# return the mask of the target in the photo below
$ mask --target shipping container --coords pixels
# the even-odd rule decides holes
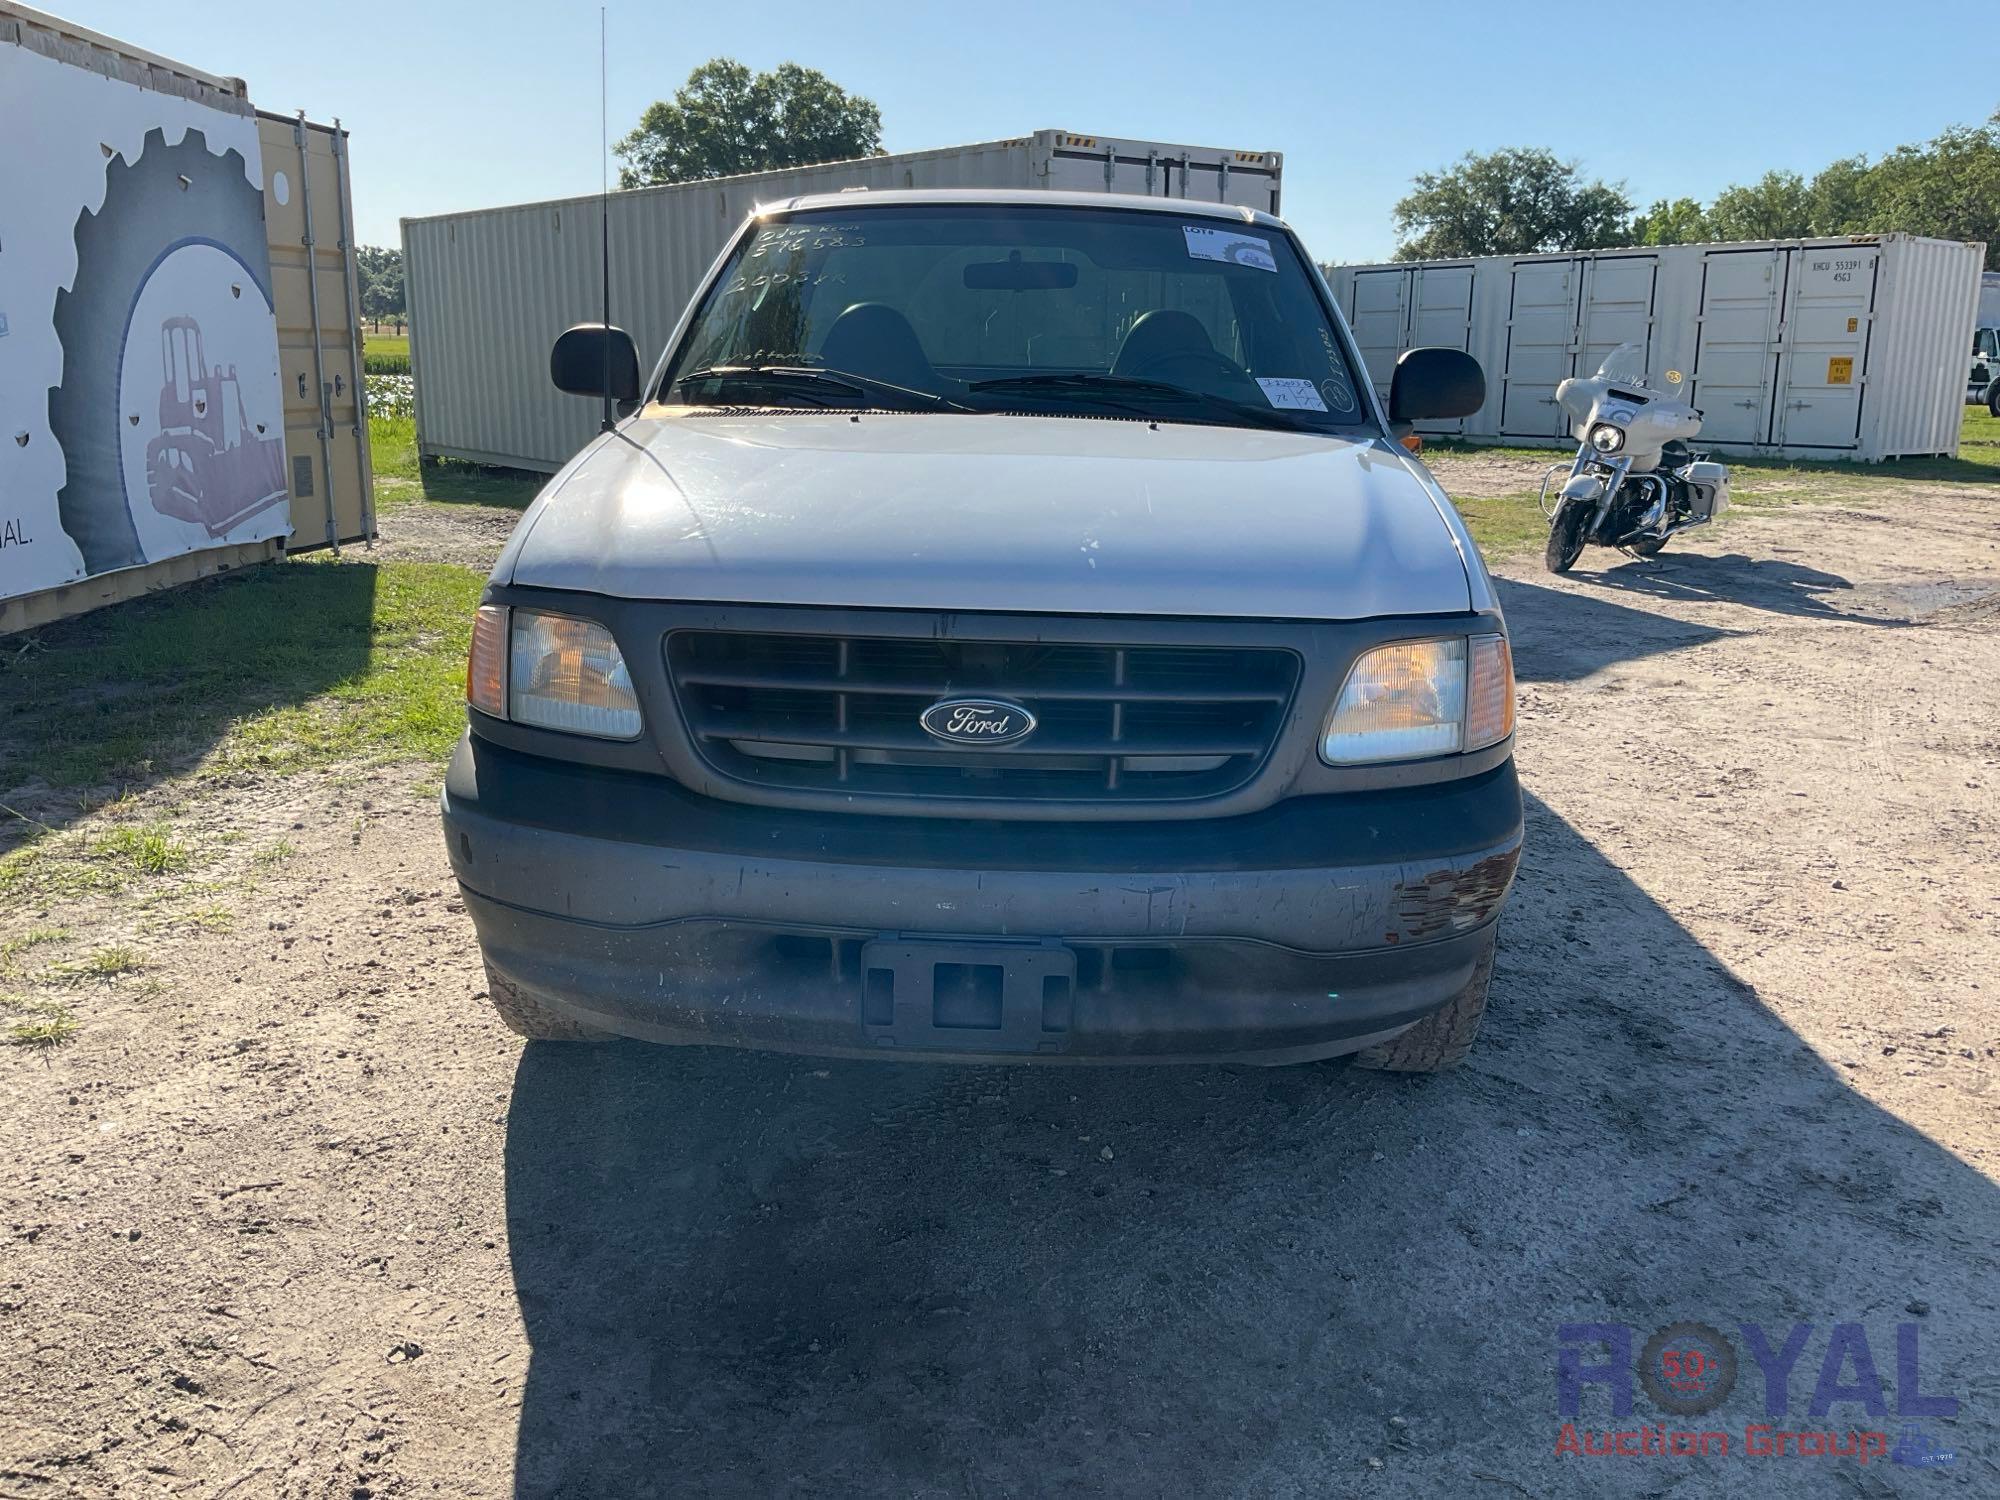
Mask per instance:
[[[1897,233],[1780,241],[1717,243],[1334,267],[1328,276],[1377,388],[1385,394],[1397,358],[1408,348],[1435,343],[1465,349],[1479,360],[1487,375],[1487,401],[1478,413],[1455,422],[1418,425],[1421,432],[1532,446],[1572,443],[1554,393],[1561,380],[1592,373],[1621,342],[1642,343],[1653,380],[1677,370],[1705,421],[1699,443],[1719,450],[1807,458],[1875,461],[1909,455],[1956,455],[1964,373],[1985,247]]]
[[[0,274],[0,430],[10,441],[0,443],[0,634],[282,554],[290,541],[312,546],[372,532],[365,425],[348,369],[295,357],[299,324],[351,342],[354,317],[335,311],[353,297],[354,275],[344,134],[256,112],[244,80],[204,72],[9,1],[0,0],[0,135],[36,148],[0,155],[0,201],[8,212]],[[329,419],[288,434],[292,404],[318,408],[330,391]],[[304,137],[316,153],[310,186],[298,152]],[[329,528],[329,494],[345,488],[340,517]],[[294,310],[318,293],[325,318]],[[317,482],[329,455],[340,482]],[[320,457],[310,473],[291,461],[303,453]],[[327,229],[305,229],[307,203]]]
[[[293,533],[287,545],[293,551],[375,538],[373,481],[362,364],[360,287],[353,231],[352,182],[347,133],[336,120],[330,125],[309,122],[303,114],[258,113],[265,174],[266,217],[279,345]]]
[[[602,199],[590,196],[402,221],[419,453],[543,471],[558,469],[597,430],[597,409],[555,391],[548,378],[548,350],[564,327],[601,317]],[[609,198],[612,321],[632,332],[647,362],[661,351],[693,293],[734,230],[755,207],[809,194],[856,188],[1026,188],[1127,193],[1231,203],[1276,214],[1280,206],[1281,153],[1218,149],[1045,130],[1014,139],[619,192]]]

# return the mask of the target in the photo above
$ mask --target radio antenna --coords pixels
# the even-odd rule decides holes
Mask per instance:
[[[610,433],[615,427],[614,403],[611,388],[612,353],[610,336],[611,310],[608,156],[608,24],[606,7],[600,6],[600,209],[602,248],[602,302],[603,410],[601,430]]]

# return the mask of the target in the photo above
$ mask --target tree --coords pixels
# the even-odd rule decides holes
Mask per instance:
[[[1869,165],[1863,156],[1837,160],[1821,170],[1812,180],[1805,193],[1806,217],[1813,234],[1828,235],[1858,232],[1866,228],[1871,218],[1874,193]]]
[[[1717,240],[1751,240],[1805,237],[1814,233],[1810,197],[1804,179],[1796,172],[1773,170],[1751,185],[1733,185],[1719,194],[1707,213]]]
[[[856,158],[881,153],[881,113],[872,101],[846,92],[820,72],[787,61],[771,72],[757,73],[730,58],[716,58],[696,68],[671,101],[658,100],[645,110],[637,127],[613,148],[623,164],[619,175],[620,187],[701,180],[740,173]]]
[[[1634,244],[1653,246],[1694,243],[1716,238],[1702,204],[1691,198],[1684,197],[1674,200],[1659,200],[1632,221],[1630,237]]]
[[[1953,127],[1923,146],[1903,145],[1870,167],[1866,173],[1867,211],[1864,228],[1876,231],[1900,230],[1923,235],[1987,243],[1986,268],[2000,271],[2000,111],[1980,127]]]
[[[356,250],[360,303],[363,316],[373,321],[400,320],[405,316],[405,280],[401,249],[389,247],[359,246]]]
[[[1398,260],[1492,254],[1514,254],[1602,247],[1624,241],[1632,205],[1619,185],[1582,180],[1577,162],[1565,162],[1543,148],[1504,148],[1484,155],[1468,153],[1449,168],[1415,177],[1411,192],[1394,207]]]

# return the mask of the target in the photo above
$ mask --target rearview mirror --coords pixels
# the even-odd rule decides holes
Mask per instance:
[[[1022,260],[1016,251],[1007,261],[971,262],[964,267],[962,278],[965,288],[977,290],[1041,290],[1074,288],[1078,281],[1077,265],[1071,262]]]
[[[1421,347],[1408,350],[1398,359],[1391,382],[1389,413],[1392,423],[1448,419],[1472,415],[1485,403],[1486,383],[1480,364],[1464,351],[1446,347]]]
[[[551,379],[558,389],[568,393],[601,398],[608,393],[615,401],[628,402],[639,400],[640,378],[636,347],[630,335],[621,328],[595,323],[581,323],[566,330],[555,340],[550,359]]]

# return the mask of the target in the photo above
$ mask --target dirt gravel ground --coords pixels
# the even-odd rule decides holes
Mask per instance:
[[[2000,494],[1914,484],[1855,505],[1751,516],[1645,564],[1595,551],[1564,581],[1523,560],[1500,568],[1519,660],[1529,836],[1481,1046],[1458,1073],[1413,1081],[1345,1069],[1025,1070],[898,1067],[620,1044],[523,1047],[494,1021],[428,800],[435,768],[239,783],[189,811],[296,850],[260,873],[233,930],[148,938],[148,984],[122,980],[79,998],[80,1037],[55,1052],[0,1052],[0,1496],[849,1495],[1883,1496],[2000,1494],[2000,1276],[2000,636]],[[1700,1425],[1736,1436],[1728,1458],[1558,1456],[1557,1329],[1585,1321],[1650,1331],[1680,1319],[1814,1328],[1788,1386],[1793,1429],[1899,1428],[1895,1324],[1917,1326],[1923,1391],[1962,1403],[1930,1428],[1956,1461],[1930,1470],[1844,1458],[1742,1455],[1765,1392],[1746,1351],[1735,1393]],[[1892,1406],[1806,1412],[1834,1322],[1862,1324]],[[113,937],[133,921],[129,904],[5,913]],[[1646,1404],[1620,1424],[1592,1388],[1580,1426],[1674,1425]]]

